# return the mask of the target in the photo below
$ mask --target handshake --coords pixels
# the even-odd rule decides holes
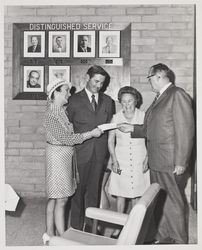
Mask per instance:
[[[128,123],[118,123],[120,124],[112,123],[107,123],[105,124],[99,125],[98,128],[99,128],[103,131],[111,130],[114,129],[118,129],[123,132],[125,133],[132,132],[133,132],[133,125]]]
[[[93,138],[94,137],[100,137],[105,131],[114,129],[118,129],[122,132],[126,133],[133,132],[133,125],[128,123],[118,123],[120,124],[112,123],[105,123],[107,124],[98,125],[98,127],[94,129],[90,132]]]

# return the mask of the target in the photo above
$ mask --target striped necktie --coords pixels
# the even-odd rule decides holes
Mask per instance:
[[[160,95],[160,92],[157,92],[155,97],[153,103],[155,103]]]
[[[95,96],[96,95],[92,94],[92,99],[91,103],[94,111],[96,111],[97,105],[95,98]]]

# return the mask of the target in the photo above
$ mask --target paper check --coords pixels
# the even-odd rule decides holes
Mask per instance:
[[[117,127],[117,124],[115,123],[108,123],[100,125],[97,127],[99,128],[103,131],[114,129],[118,128]]]

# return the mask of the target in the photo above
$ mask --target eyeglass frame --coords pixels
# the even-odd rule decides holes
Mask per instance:
[[[156,75],[154,74],[147,76],[147,79],[151,79],[150,78]]]

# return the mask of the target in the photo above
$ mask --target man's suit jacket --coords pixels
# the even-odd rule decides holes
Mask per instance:
[[[35,51],[34,52],[41,52],[41,46],[39,45],[37,45]],[[34,46],[29,46],[28,48],[28,52],[33,52],[33,51]]]
[[[78,52],[84,52],[81,46],[78,46]],[[89,47],[87,47],[87,52],[91,52],[91,48]]]
[[[110,47],[107,45],[102,48],[102,53],[116,53],[117,51],[117,46],[114,44],[113,43]]]
[[[155,103],[150,106],[145,115],[144,125],[142,126],[135,125],[134,132],[130,134],[133,137],[147,137],[147,145],[149,161],[149,167],[154,170],[166,172],[170,172],[174,170],[174,166],[177,165],[187,167],[192,149],[194,136],[194,120],[191,100],[184,90],[172,84],[159,98]]]
[[[68,113],[68,118],[73,124],[75,133],[80,133],[89,131],[93,129],[99,125],[105,123],[109,123],[115,111],[115,106],[113,100],[108,96],[102,93],[99,93],[98,105],[95,113],[93,109],[85,90],[83,90],[75,94],[70,97],[67,109]],[[108,136],[106,132],[98,138],[93,138],[84,142],[80,145],[76,146],[78,164],[87,162],[93,154],[95,152],[97,161],[104,161],[108,150],[107,142]]]
[[[63,47],[62,46],[61,51],[60,50],[57,46],[54,46],[53,48],[53,52],[60,52],[65,52],[65,47]]]

